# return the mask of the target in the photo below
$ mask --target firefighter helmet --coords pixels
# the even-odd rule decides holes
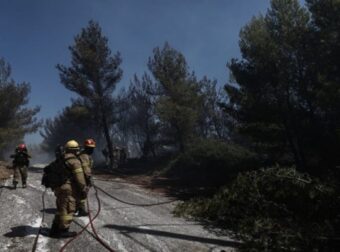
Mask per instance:
[[[96,144],[94,140],[92,139],[86,139],[84,143],[84,147],[86,147],[95,148],[96,146]]]
[[[74,140],[72,140],[68,141],[65,145],[65,150],[79,150],[79,146],[78,142]]]
[[[26,150],[26,145],[24,144],[19,144],[17,148],[17,149],[21,151]]]

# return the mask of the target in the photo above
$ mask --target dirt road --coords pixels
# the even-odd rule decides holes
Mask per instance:
[[[100,214],[94,223],[96,229],[100,237],[116,251],[229,251],[233,251],[236,244],[226,237],[221,237],[209,232],[197,223],[174,217],[171,212],[176,203],[175,201],[120,179],[115,179],[111,181],[105,181],[99,179],[95,180],[102,206]],[[36,165],[29,170],[28,188],[24,189],[20,186],[15,190],[11,190],[11,180],[4,181],[0,187],[0,251],[32,251],[33,242],[38,232],[42,217],[43,210],[41,197],[44,189],[40,184],[42,173],[42,165]],[[68,239],[52,239],[47,236],[55,211],[54,194],[48,189],[45,198],[45,220],[43,224],[42,234],[39,238],[36,251],[44,252],[49,251],[58,251]],[[67,247],[66,251],[108,251],[94,239],[92,230],[89,228]],[[77,231],[81,230],[81,226],[86,225],[89,221],[87,217],[80,217],[72,224],[71,229]],[[97,211],[98,205],[94,193],[94,188],[89,192],[89,203],[93,214]]]

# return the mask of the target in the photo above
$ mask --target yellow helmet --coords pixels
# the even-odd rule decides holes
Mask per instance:
[[[68,141],[65,145],[65,149],[68,150],[79,150],[79,146],[78,142],[74,140],[72,140]]]

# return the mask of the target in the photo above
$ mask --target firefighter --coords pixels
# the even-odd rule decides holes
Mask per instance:
[[[19,176],[21,176],[22,185],[23,189],[27,187],[27,169],[29,165],[29,158],[31,158],[31,156],[29,155],[25,144],[20,144],[16,147],[15,152],[15,154],[11,155],[11,158],[13,158],[13,163],[12,161],[14,173],[13,176],[13,186],[15,190],[17,187]]]
[[[64,177],[66,178],[65,183],[58,187],[54,191],[56,196],[57,208],[57,212],[54,218],[51,230],[50,231],[50,236],[57,238],[63,238],[75,236],[77,232],[70,232],[69,229],[71,223],[76,209],[76,198],[79,197],[82,199],[86,198],[87,192],[88,191],[81,163],[77,156],[79,153],[79,144],[74,140],[70,140],[65,144],[65,148],[63,158],[63,165],[61,168],[65,172]]]
[[[84,148],[81,152],[79,156],[80,162],[81,160],[82,167],[84,171],[85,179],[88,187],[90,187],[93,185],[92,174],[93,164],[93,160],[91,156],[96,146],[95,140],[91,139],[86,139],[84,143]],[[86,208],[86,199],[81,199],[83,200],[77,201],[77,206],[78,216],[88,216],[88,212]]]

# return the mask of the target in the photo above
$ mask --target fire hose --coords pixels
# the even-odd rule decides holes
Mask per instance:
[[[61,252],[65,251],[66,247],[72,242],[76,239],[86,230],[88,226],[91,226],[91,228],[94,234],[94,238],[104,247],[110,252],[114,252],[115,250],[110,247],[107,243],[100,238],[95,228],[93,223],[94,221],[99,215],[101,211],[101,203],[99,198],[98,191],[99,190],[103,193],[119,202],[130,205],[138,206],[143,207],[148,207],[158,205],[167,204],[172,202],[176,200],[162,202],[151,204],[138,204],[124,201],[108,193],[105,190],[95,185],[93,187],[95,191],[95,194],[98,205],[98,209],[94,217],[92,218],[90,210],[90,205],[88,199],[86,201],[87,206],[89,214],[89,223],[86,224],[77,234],[77,235],[68,240],[61,248],[59,251]],[[46,188],[42,195],[43,213],[40,227],[39,228],[38,233],[34,241],[32,252],[35,252],[38,242],[42,227],[45,217],[45,195],[47,190]]]
[[[130,202],[125,201],[114,196],[106,192],[106,191],[99,187],[95,185],[94,186],[95,189],[100,191],[111,198],[121,203],[128,205],[143,207],[150,207],[159,205],[168,204],[176,201],[178,200],[171,200],[162,202],[146,204],[142,204]]]
[[[47,189],[47,188],[43,191],[42,198],[43,210],[41,223],[37,234],[35,239],[34,242],[32,249],[32,252],[35,252],[37,245],[40,233],[41,233],[42,226],[45,218],[45,196]]]

